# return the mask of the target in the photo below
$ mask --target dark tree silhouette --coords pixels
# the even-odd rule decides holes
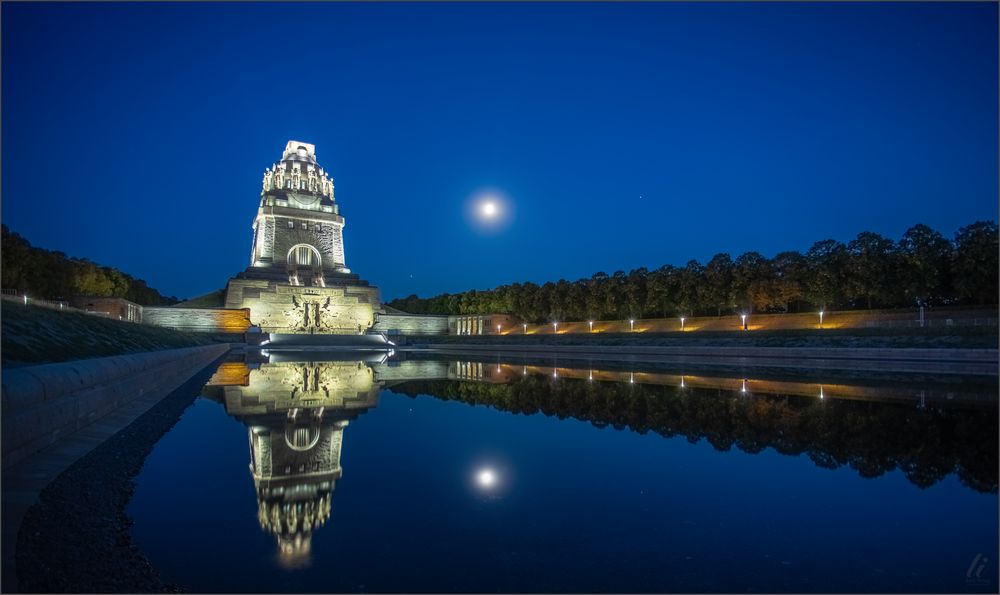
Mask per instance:
[[[737,312],[785,312],[812,309],[841,309],[964,304],[977,305],[998,303],[997,223],[981,220],[959,230],[953,243],[925,225],[912,226],[897,243],[876,233],[863,231],[846,245],[832,238],[814,243],[804,255],[794,251],[783,252],[770,259],[757,252],[746,252],[734,261],[728,253],[717,253],[705,266],[694,259],[681,268],[668,264],[651,271],[643,268],[609,274],[601,272],[577,281],[560,280],[539,286],[532,283],[505,285],[494,289],[420,298],[414,295],[392,301],[387,305],[416,314],[510,314],[534,323],[568,321],[731,314]]]
[[[114,268],[100,266],[88,260],[69,257],[63,253],[34,247],[24,238],[2,225],[2,286],[6,289],[14,289],[41,299],[62,299],[83,295],[87,296],[120,297],[142,305],[164,305],[178,303],[177,298],[164,296],[154,289],[148,287],[145,281],[134,278]]]

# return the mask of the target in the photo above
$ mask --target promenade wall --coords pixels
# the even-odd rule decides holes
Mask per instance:
[[[23,367],[5,370],[2,379],[2,464],[5,469],[98,421],[103,417],[135,399],[159,399],[171,392],[231,348],[227,343],[203,346]]]
[[[922,317],[919,309],[878,310],[856,310],[824,312],[822,323],[818,312],[770,314],[749,314],[746,318],[747,330],[785,330],[871,328],[930,328],[979,326],[996,327],[998,322],[997,310],[978,308],[925,308]],[[721,331],[743,330],[743,321],[740,315],[726,315],[715,317],[690,317],[681,322],[680,317],[645,319],[635,319],[633,325],[627,320],[598,320],[593,322],[592,331],[589,322],[566,322],[539,324],[516,324],[505,327],[500,334],[504,335],[537,334],[604,333],[630,333]]]
[[[152,307],[148,306],[143,308],[142,315],[142,323],[185,331],[235,333],[245,333],[251,325],[249,308],[232,309],[214,308],[196,308]]]
[[[371,331],[387,333],[389,335],[445,335],[449,333],[449,316],[418,315],[386,313],[377,315],[377,320]]]

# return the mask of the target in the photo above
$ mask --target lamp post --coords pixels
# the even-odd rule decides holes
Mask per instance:
[[[819,316],[819,324],[820,328],[823,328],[823,321],[824,311],[822,310],[818,312]]]
[[[684,330],[685,317],[681,316],[680,319],[681,331],[685,331]]]
[[[588,321],[589,326],[589,330],[592,334],[593,332],[593,326],[594,322],[591,320],[592,321]]]
[[[499,335],[501,332],[501,326],[499,323],[497,326],[497,334]]]
[[[630,319],[629,321],[630,325],[630,332],[634,332],[634,319]]]
[[[557,322],[553,322],[554,333],[557,334],[558,324]]]
[[[743,330],[748,330],[747,327],[746,321],[747,315],[745,314],[741,314],[741,318],[742,322]]]
[[[527,323],[523,323],[522,327],[523,325],[524,334],[527,334]]]

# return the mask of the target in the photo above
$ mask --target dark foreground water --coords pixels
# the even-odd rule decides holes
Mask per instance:
[[[297,353],[258,364],[224,363],[194,405],[148,457],[129,509],[135,542],[165,579],[197,592],[746,592],[996,592],[998,554],[996,385],[954,382],[775,380],[746,373],[686,375],[497,363],[406,361],[322,361],[322,355]]]

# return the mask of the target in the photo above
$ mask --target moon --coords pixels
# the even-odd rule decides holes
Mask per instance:
[[[498,213],[499,210],[497,205],[493,200],[488,200],[483,202],[480,208],[482,214],[485,218],[490,219],[494,218]]]
[[[495,473],[490,469],[483,469],[478,472],[476,479],[479,486],[486,489],[492,488],[496,483],[497,479]]]

